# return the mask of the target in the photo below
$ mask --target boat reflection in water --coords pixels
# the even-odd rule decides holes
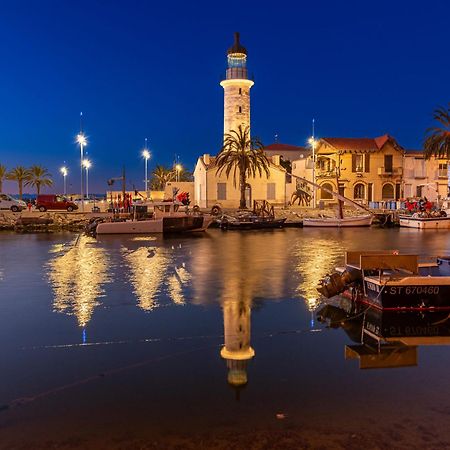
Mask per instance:
[[[450,316],[448,312],[442,311],[407,311],[403,312],[393,311],[384,311],[370,307],[366,307],[346,299],[341,299],[339,306],[328,304],[317,312],[317,319],[333,328],[341,327],[356,344],[345,346],[345,359],[358,359],[360,369],[388,368],[414,366],[418,365],[418,347],[430,345],[450,345]]]
[[[76,316],[79,326],[84,328],[90,320],[94,310],[99,303],[99,299],[105,295],[104,285],[112,280],[109,274],[109,263],[105,249],[98,245],[95,239],[85,236],[81,236],[68,246],[60,244],[55,245],[51,251],[56,256],[47,264],[47,275],[54,292],[53,308],[57,312]]]

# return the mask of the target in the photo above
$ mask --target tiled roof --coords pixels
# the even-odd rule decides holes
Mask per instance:
[[[346,151],[352,151],[373,152],[381,150],[384,145],[389,141],[393,142],[395,147],[399,147],[398,145],[392,137],[386,134],[375,138],[322,138],[321,141],[323,141],[337,150]]]
[[[306,152],[310,150],[304,147],[287,144],[277,143],[272,143],[264,148],[264,150],[275,151],[297,151]]]
[[[405,149],[406,156],[407,155],[423,155],[423,150],[411,149]]]

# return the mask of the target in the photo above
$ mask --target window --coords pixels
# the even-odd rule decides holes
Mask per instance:
[[[226,188],[227,184],[225,183],[217,183],[217,200],[226,200]]]
[[[267,200],[275,200],[276,198],[276,184],[274,183],[268,183],[267,186]]]
[[[363,172],[364,168],[364,155],[362,154],[352,154],[352,172]]]
[[[418,197],[422,197],[423,191],[423,187],[425,186],[421,185],[418,185],[416,188],[416,196]]]
[[[448,174],[448,167],[447,163],[440,163],[439,166],[438,173],[438,177],[443,178],[447,178]]]
[[[324,190],[325,189],[330,190],[328,191],[333,191],[333,186],[329,183],[325,183],[321,185],[321,189],[320,194],[321,192],[321,196],[320,198],[324,200],[329,200],[333,198],[333,195],[330,193]]]
[[[384,169],[385,173],[392,173],[393,171],[393,155],[384,155]]]
[[[238,108],[238,112],[241,113],[242,113],[242,108],[240,105]]]
[[[387,183],[387,184],[384,185],[382,189],[382,199],[385,200],[393,200],[394,198],[394,188],[392,184]]]
[[[362,200],[365,199],[365,185],[361,183],[359,183],[354,186],[354,199]]]
[[[239,88],[239,95],[242,95],[242,88]]]

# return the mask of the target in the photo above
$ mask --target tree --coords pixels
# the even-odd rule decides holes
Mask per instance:
[[[424,156],[428,159],[434,157],[444,159],[450,159],[450,102],[448,107],[439,107],[434,111],[433,118],[438,122],[437,126],[429,128],[424,142]]]
[[[45,186],[49,186],[53,185],[53,181],[50,174],[47,169],[43,167],[38,165],[33,165],[29,170],[29,177],[25,183],[26,186],[30,186],[35,187],[38,195],[40,194],[41,187]]]
[[[216,165],[218,168],[217,174],[220,175],[224,170],[228,179],[233,172],[233,183],[235,187],[239,181],[240,197],[239,209],[246,209],[246,201],[245,196],[246,182],[249,177],[256,177],[257,174],[261,178],[264,173],[268,179],[270,175],[270,163],[263,150],[263,145],[258,138],[250,138],[250,131],[249,127],[243,128],[240,124],[237,130],[233,130],[226,134],[223,146],[216,159]]]
[[[13,181],[17,181],[18,185],[19,192],[19,196],[20,200],[22,200],[23,192],[23,188],[24,182],[26,182],[30,177],[30,171],[22,166],[18,166],[14,168],[7,174],[6,178],[9,180]]]
[[[6,166],[0,164],[0,193],[3,192],[3,182],[6,178],[7,172]]]
[[[155,190],[164,190],[166,183],[174,180],[176,176],[175,171],[166,167],[161,165],[157,165],[152,173],[151,184],[151,188]]]

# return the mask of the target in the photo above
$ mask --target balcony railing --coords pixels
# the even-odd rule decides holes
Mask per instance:
[[[378,175],[381,176],[401,176],[403,173],[403,168],[401,167],[397,167],[393,168],[392,167],[390,171],[387,171],[385,167],[379,167],[378,170]]]
[[[446,169],[438,169],[438,178],[448,178],[448,170]]]

